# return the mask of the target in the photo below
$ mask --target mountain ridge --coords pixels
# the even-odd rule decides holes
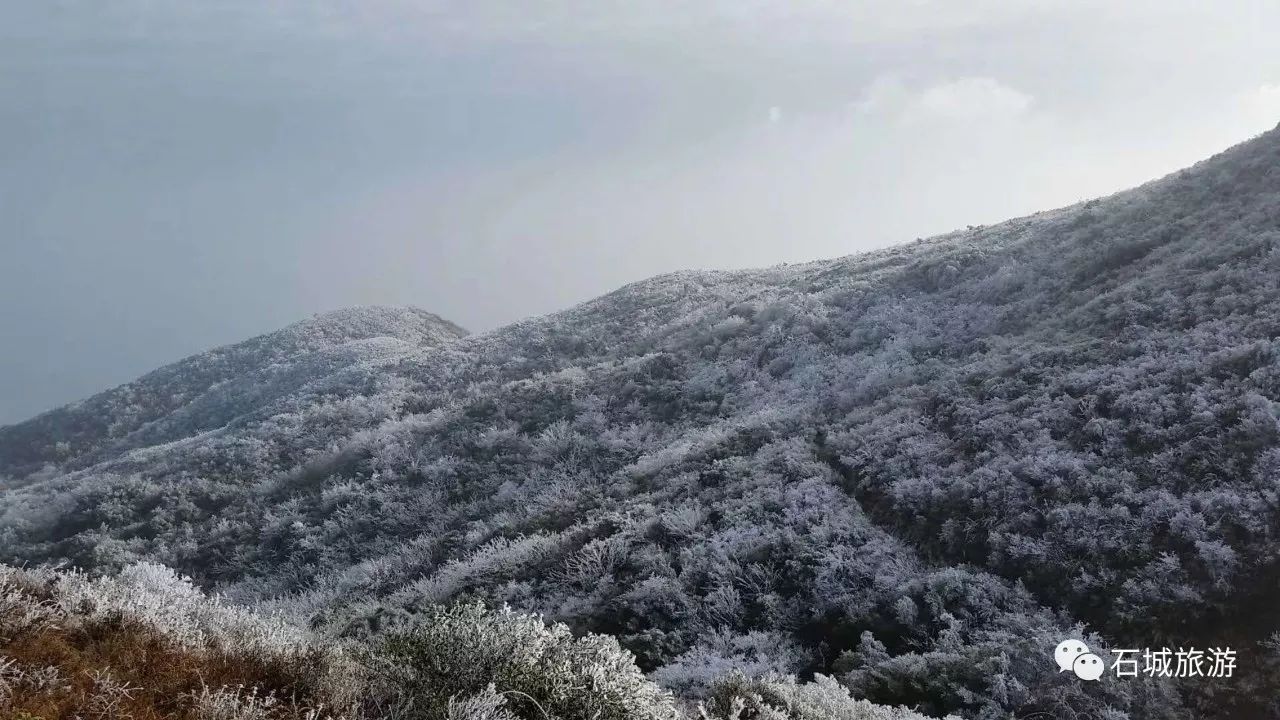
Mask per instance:
[[[698,698],[724,670],[829,677],[873,702],[976,717],[1114,712],[1129,717],[1269,717],[1280,673],[1262,641],[1280,619],[1256,616],[1249,627],[1229,620],[1278,596],[1256,579],[1275,576],[1280,505],[1273,481],[1280,462],[1280,132],[1274,130],[1190,168],[1107,198],[863,255],[749,271],[675,273],[641,281],[564,311],[478,335],[349,364],[276,399],[261,411],[171,446],[117,447],[91,464],[48,472],[0,494],[0,562],[66,562],[106,570],[142,560],[164,562],[239,600],[283,610],[340,634],[376,634],[445,603],[481,598],[618,638],[648,673],[685,697]],[[1231,641],[1256,660],[1238,680],[1204,689],[1159,679],[1087,685],[1057,674],[1046,652],[1064,636],[1081,636],[1107,660],[1112,648]]]
[[[189,356],[114,388],[40,414],[28,420],[0,428],[0,474],[32,471],[48,461],[75,463],[78,455],[88,453],[91,462],[100,442],[123,439],[168,416],[188,410],[204,414],[204,425],[230,422],[241,405],[270,402],[270,397],[254,397],[269,378],[276,386],[275,395],[295,389],[340,368],[394,350],[397,345],[405,347],[441,344],[466,335],[463,329],[427,311],[414,307],[358,306],[315,315],[272,332]],[[87,416],[96,416],[124,403],[140,407],[130,419],[118,419],[108,427],[96,426]],[[236,393],[235,383],[241,384],[235,408],[210,408],[209,392],[219,389]],[[158,442],[176,439],[170,430],[139,437],[139,442]],[[90,426],[79,433],[60,433],[55,426],[73,424],[80,420]],[[48,441],[42,449],[20,447],[34,437],[43,437]],[[208,430],[199,423],[188,423],[191,430]]]

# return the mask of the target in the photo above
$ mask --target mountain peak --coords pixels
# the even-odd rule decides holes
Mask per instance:
[[[410,342],[436,341],[460,338],[468,334],[465,329],[434,314],[414,306],[361,305],[342,308],[318,314],[290,325],[272,335],[318,338],[332,342],[380,337],[391,337]]]
[[[1101,649],[1139,640],[1238,646],[1242,657],[1267,657],[1263,641],[1280,622],[1277,574],[1275,481],[1280,461],[1280,131],[1272,131],[1162,180],[1078,205],[858,256],[763,270],[673,274],[640,282],[572,309],[494,330],[478,342],[447,344],[460,330],[414,308],[349,308],[189,359],[28,427],[0,432],[0,456],[40,460],[68,444],[69,460],[0,493],[0,560],[70,562],[100,568],[142,560],[161,561],[244,602],[286,603],[313,623],[344,634],[379,633],[426,608],[468,598],[550,616],[580,632],[612,633],[651,676],[686,699],[706,698],[723,668],[830,677],[830,689],[939,716],[1266,717],[1280,681],[1266,664],[1241,664],[1240,677],[1201,691],[1196,683],[1063,682],[1048,662],[1054,643],[1067,636]]]
[[[0,474],[24,475],[49,462],[70,466],[101,457],[102,452],[172,441],[224,425],[248,413],[259,411],[285,396],[334,373],[369,360],[441,346],[467,335],[463,328],[417,307],[355,306],[322,313],[267,334],[200,353],[158,369],[131,382],[0,430]]]

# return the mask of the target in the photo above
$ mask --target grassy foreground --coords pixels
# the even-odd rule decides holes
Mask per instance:
[[[434,609],[368,643],[327,638],[276,616],[266,616],[210,598],[162,565],[137,564],[112,577],[93,578],[77,572],[0,567],[0,718],[19,720],[161,720],[336,720],[438,718],[445,720],[655,720],[913,720],[922,716],[853,699],[848,692],[826,677],[802,684],[785,677],[748,678],[732,673],[718,682],[709,698],[682,702],[646,678],[612,637],[597,635],[574,637],[564,625],[547,625],[538,617],[468,605]]]

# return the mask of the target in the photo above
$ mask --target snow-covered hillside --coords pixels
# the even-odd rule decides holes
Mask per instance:
[[[272,333],[197,355],[153,372],[133,382],[0,431],[0,475],[22,476],[51,463],[70,468],[125,450],[162,443],[220,427],[265,408],[278,399],[341,370],[364,363],[380,361],[421,348],[437,347],[467,334],[462,329],[434,315],[415,308],[359,307],[322,314]]]
[[[0,465],[11,477],[0,495],[0,561],[63,561],[108,570],[140,560],[161,561],[237,598],[300,613],[316,626],[355,636],[381,633],[431,606],[475,597],[617,637],[653,678],[687,698],[702,698],[727,671],[833,676],[858,698],[976,717],[1100,717],[1268,717],[1280,692],[1280,658],[1266,641],[1280,626],[1280,228],[1280,129],[1159,181],[1112,197],[864,255],[757,271],[679,273],[641,282],[567,311],[471,337],[425,313],[305,325],[168,367],[111,393],[0,431]],[[1054,667],[1049,654],[1059,639],[1080,633],[1104,656],[1117,647],[1234,646],[1243,660],[1234,680],[1129,679],[1088,684]]]

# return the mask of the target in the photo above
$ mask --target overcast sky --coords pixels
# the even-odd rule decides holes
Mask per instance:
[[[561,308],[653,274],[684,268],[737,268],[838,256],[1107,194],[1190,164],[1280,122],[1280,3],[1081,0],[719,0],[697,3],[680,0],[107,0],[0,0],[0,423],[11,422],[106,388],[186,355],[273,329],[315,313],[355,304],[421,305],[477,332]]]

